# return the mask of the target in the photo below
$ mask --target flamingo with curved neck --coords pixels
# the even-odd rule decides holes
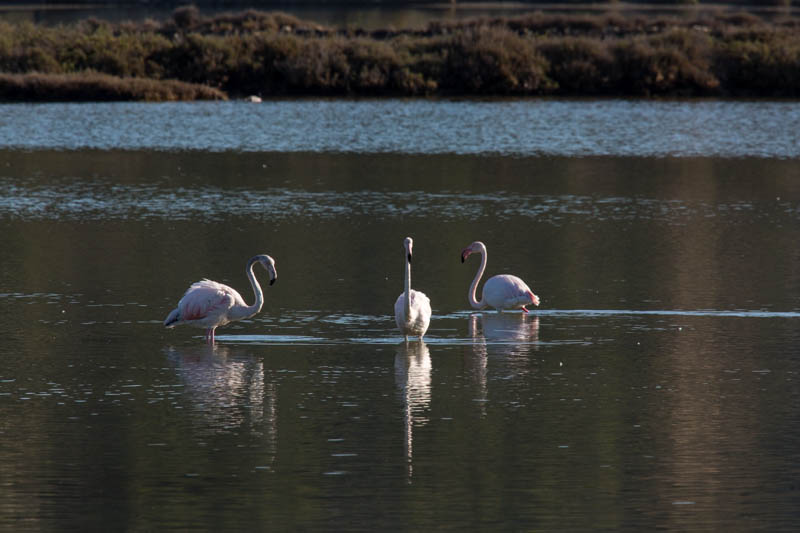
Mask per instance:
[[[404,268],[405,272],[404,285],[404,292],[399,295],[395,303],[395,320],[407,343],[409,335],[418,336],[421,341],[429,326],[432,311],[429,298],[422,292],[411,289],[411,267],[413,240],[407,236],[404,240]]]
[[[481,301],[476,300],[477,286],[485,270],[488,257],[486,246],[481,241],[475,241],[461,252],[462,264],[473,253],[481,253],[481,263],[468,291],[468,299],[471,306],[475,309],[482,309],[488,306],[494,307],[499,313],[505,309],[521,309],[526,313],[530,312],[524,306],[532,304],[538,306],[540,302],[539,297],[535,295],[525,282],[517,276],[503,274],[493,276],[486,281],[483,288]]]
[[[174,310],[170,312],[164,322],[165,327],[170,328],[183,324],[206,329],[205,340],[210,344],[214,344],[215,329],[231,322],[252,317],[260,311],[264,301],[262,289],[255,276],[253,268],[258,262],[268,271],[271,286],[277,278],[275,262],[270,256],[261,254],[253,257],[247,262],[246,272],[255,296],[255,304],[247,305],[241,295],[234,289],[226,285],[206,279],[193,283],[185,293]]]

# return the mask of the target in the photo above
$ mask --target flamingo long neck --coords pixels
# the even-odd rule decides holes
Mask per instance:
[[[255,301],[253,305],[240,307],[234,311],[232,309],[232,315],[235,315],[237,319],[241,319],[248,318],[255,315],[261,310],[263,303],[263,292],[261,287],[256,278],[253,269],[256,261],[255,259],[248,262],[246,269],[247,276],[249,280],[255,296]]]
[[[474,309],[481,309],[486,306],[485,300],[483,297],[480,301],[476,300],[476,292],[477,286],[485,270],[487,262],[487,253],[485,249],[480,250],[481,256],[481,262],[478,270],[470,286],[468,294],[468,298],[471,305]]]
[[[404,292],[405,295],[404,310],[405,315],[406,321],[410,315],[410,287],[411,267],[410,262],[408,258],[408,252],[405,255],[405,269]]]

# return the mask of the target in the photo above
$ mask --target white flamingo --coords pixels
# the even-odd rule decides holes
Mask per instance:
[[[421,341],[429,326],[431,315],[431,307],[429,298],[423,293],[410,288],[410,278],[413,240],[407,236],[404,241],[404,265],[405,269],[404,292],[399,295],[394,305],[397,326],[407,342],[409,335],[418,336]]]
[[[205,336],[206,341],[210,344],[214,344],[214,332],[217,327],[225,325],[231,322],[248,318],[253,316],[261,310],[263,303],[263,292],[252,270],[256,262],[262,264],[269,274],[271,286],[277,278],[274,259],[267,255],[256,255],[247,262],[246,273],[255,294],[255,303],[248,307],[241,295],[234,289],[226,285],[206,279],[193,283],[185,293],[179,302],[177,308],[170,312],[164,322],[165,327],[170,328],[182,324],[206,329]]]
[[[471,253],[480,253],[482,257],[480,266],[472,282],[468,292],[468,301],[474,309],[482,309],[488,306],[494,307],[499,313],[505,309],[522,309],[525,313],[529,312],[525,306],[531,304],[538,306],[540,302],[539,297],[535,295],[525,282],[517,276],[503,274],[491,277],[485,282],[482,293],[482,299],[478,302],[475,297],[477,285],[484,272],[487,262],[487,248],[481,241],[475,241],[461,252],[462,264]]]

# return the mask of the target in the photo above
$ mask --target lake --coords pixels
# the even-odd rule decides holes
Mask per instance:
[[[0,104],[0,529],[15,530],[537,530],[797,530],[800,523],[800,106],[795,102],[512,100],[505,101],[287,100],[254,105],[241,102],[182,104]],[[258,252],[274,256],[279,279],[270,287],[258,266],[266,300],[260,315],[217,329],[217,344],[207,347],[198,328],[164,329],[162,322],[191,282],[207,277],[231,285],[252,303],[244,263]],[[476,239],[488,245],[488,274],[516,273],[542,300],[530,314],[471,310],[466,298],[479,258],[461,262],[460,251]],[[402,291],[405,236],[414,237],[413,286],[430,296],[434,314],[424,342],[404,342],[394,322],[393,304]]]

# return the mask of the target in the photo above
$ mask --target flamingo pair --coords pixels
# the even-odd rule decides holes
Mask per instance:
[[[260,263],[268,272],[271,286],[276,280],[277,275],[274,258],[263,254],[252,257],[247,263],[246,273],[255,295],[255,303],[248,306],[236,290],[226,285],[206,279],[192,284],[183,296],[174,310],[170,312],[164,322],[166,328],[184,324],[205,329],[205,339],[210,344],[214,343],[216,328],[235,321],[252,317],[261,310],[263,303],[263,293],[253,271],[255,264]],[[526,304],[539,305],[539,299],[521,279],[512,275],[496,275],[485,282],[481,301],[477,301],[475,296],[477,285],[484,272],[487,261],[487,249],[481,241],[475,241],[461,252],[462,264],[471,253],[480,253],[482,257],[478,271],[469,288],[468,299],[473,308],[480,309],[490,306],[500,311],[507,309],[521,309],[527,314]],[[404,240],[404,291],[395,301],[395,315],[397,326],[408,342],[409,336],[417,336],[421,340],[428,329],[432,312],[429,298],[424,293],[411,289],[410,284],[413,240],[408,236]]]
[[[461,252],[462,263],[473,253],[481,253],[481,263],[468,291],[468,300],[473,309],[481,309],[490,306],[500,312],[506,309],[521,309],[526,313],[530,312],[524,306],[532,304],[538,306],[540,301],[524,281],[517,276],[503,274],[490,277],[484,284],[481,301],[475,299],[477,286],[486,268],[488,254],[485,244],[476,240]],[[429,326],[431,314],[430,299],[423,293],[410,288],[410,276],[413,240],[408,236],[404,241],[405,252],[404,257],[405,271],[404,290],[395,303],[395,316],[397,325],[407,343],[409,336],[417,336],[422,339]]]

